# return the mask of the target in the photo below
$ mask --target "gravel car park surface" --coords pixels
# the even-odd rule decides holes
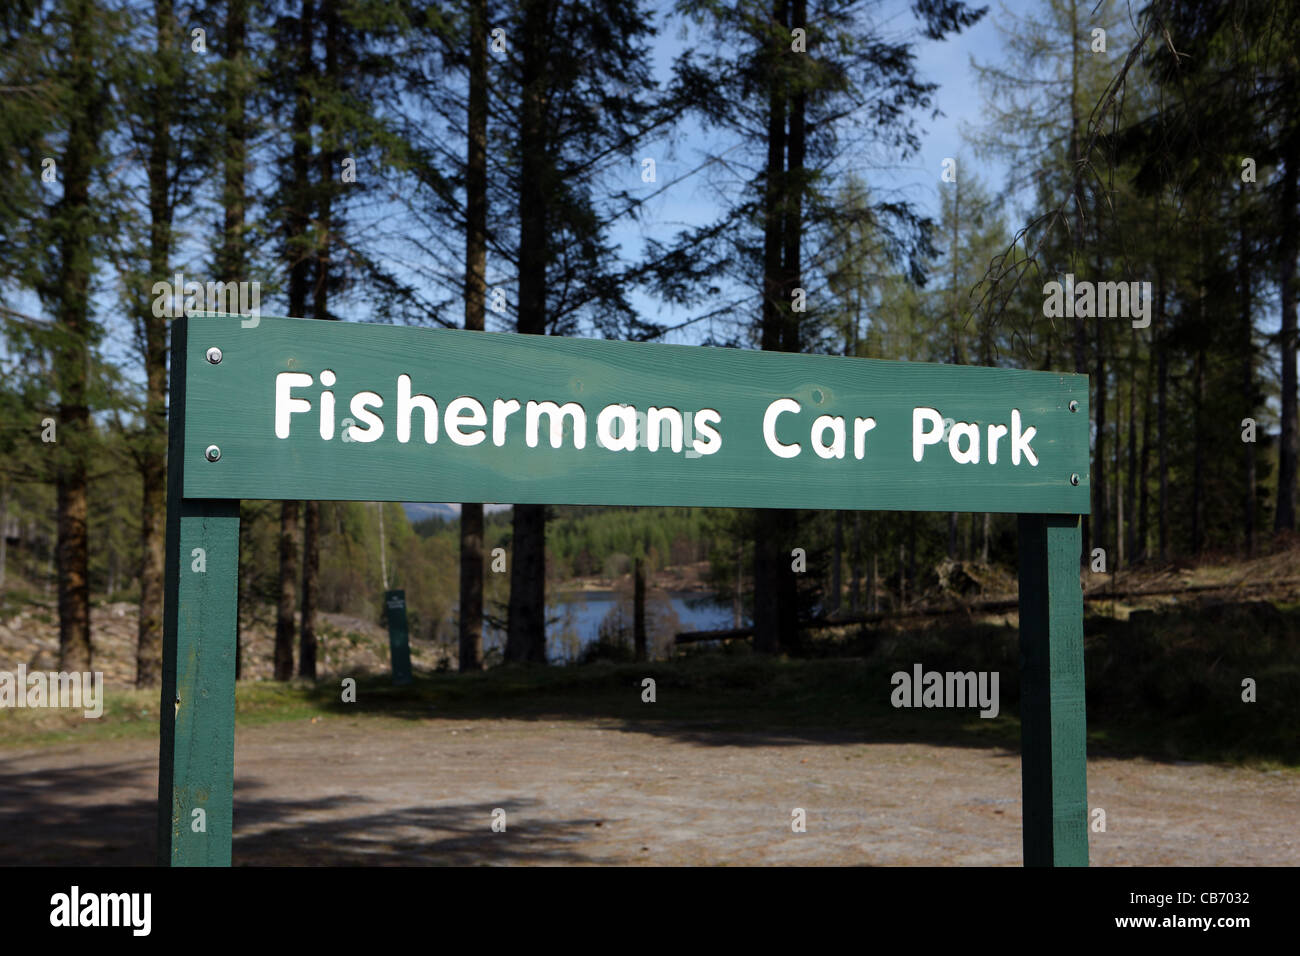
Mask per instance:
[[[716,731],[704,725],[636,724],[605,720],[398,720],[330,717],[242,728],[237,732],[234,861],[238,865],[556,865],[1020,865],[1020,761],[1017,753],[996,749],[911,743],[864,743],[845,734]],[[1091,865],[1300,865],[1300,774],[1198,764],[1102,758],[1088,761],[1089,806],[1106,810],[1106,832],[1090,832]],[[137,739],[0,752],[0,864],[151,864],[157,787],[157,742]],[[794,809],[806,811],[806,833],[791,831]],[[492,832],[493,810],[505,810],[506,832]]]

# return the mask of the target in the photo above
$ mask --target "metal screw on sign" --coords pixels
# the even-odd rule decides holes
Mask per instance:
[[[209,445],[205,452],[205,456],[209,462],[215,462],[219,460],[221,456],[221,453],[219,447],[215,445]],[[1077,482],[1077,475],[1076,477],[1076,484]]]
[[[1071,484],[1075,486],[1079,485],[1080,481],[1080,477],[1077,473],[1073,473],[1070,478]]]
[[[1068,405],[1070,412],[1078,412],[1079,404],[1077,400],[1071,400]],[[220,354],[218,350],[218,362]]]
[[[211,347],[206,352],[206,358],[209,363],[215,365],[220,364],[224,355],[218,347]]]

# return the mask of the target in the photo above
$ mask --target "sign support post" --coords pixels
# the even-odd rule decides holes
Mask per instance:
[[[1083,638],[1083,604],[1080,584],[1081,530],[1078,515],[1019,515],[1019,631],[1021,666],[1022,797],[1024,865],[1029,866],[1087,866],[1088,860],[1086,789],[1086,743]]]
[[[232,842],[235,693],[235,644],[239,550],[239,501],[184,498],[186,404],[187,319],[174,322],[170,392],[162,690],[160,700],[160,743],[157,857],[162,866],[230,866]]]

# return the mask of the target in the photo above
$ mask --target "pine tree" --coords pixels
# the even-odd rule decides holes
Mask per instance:
[[[482,332],[485,327],[487,231],[488,9],[487,0],[469,0],[469,32],[466,184],[465,273],[465,329]],[[464,672],[482,668],[483,588],[484,563],[483,540],[483,506],[479,503],[465,503],[461,505],[460,532],[459,669]]]
[[[800,351],[821,338],[812,321],[817,310],[804,314],[815,293],[810,287],[805,234],[808,220],[833,229],[837,221],[824,196],[824,171],[843,147],[854,118],[882,88],[890,93],[892,106],[877,113],[871,137],[907,152],[919,146],[909,111],[928,102],[935,88],[916,77],[911,38],[888,40],[859,3],[776,0],[769,6],[681,0],[678,9],[709,29],[712,49],[689,51],[678,64],[683,85],[696,94],[695,109],[709,122],[762,145],[763,159],[744,192],[720,222],[682,237],[679,248],[718,262],[729,258],[760,293],[749,339],[763,350]],[[797,515],[781,509],[754,513],[755,649],[772,652],[796,638],[798,607],[813,596],[800,597],[789,555],[801,532]],[[937,39],[975,23],[983,13],[956,2],[920,2],[912,6],[927,36]],[[880,229],[912,232],[915,252],[929,250],[922,219],[906,204],[881,204]],[[676,281],[712,280],[714,268],[695,266]],[[746,310],[738,305],[733,312],[740,319]]]
[[[103,332],[94,316],[90,300],[97,260],[102,256],[107,217],[93,190],[106,158],[106,132],[114,118],[114,42],[122,30],[121,20],[92,0],[68,0],[53,7],[47,27],[57,39],[49,46],[48,77],[58,107],[46,129],[49,139],[39,145],[47,150],[61,188],[58,199],[26,228],[33,238],[25,244],[23,282],[35,289],[54,322],[48,330],[32,326],[40,348],[47,349],[57,403],[54,417],[58,440],[46,445],[54,467],[58,517],[57,546],[60,670],[91,669],[89,551],[89,462],[98,442],[91,415],[95,384],[91,377],[96,346]]]
[[[189,50],[179,26],[173,0],[154,0],[151,21],[137,28],[138,45],[128,57],[134,71],[127,86],[127,129],[132,134],[124,147],[145,158],[145,209],[127,214],[141,224],[131,231],[144,233],[127,253],[126,278],[130,307],[144,371],[145,389],[140,430],[132,444],[135,462],[142,479],[139,582],[140,586],[136,686],[153,688],[161,678],[165,496],[167,432],[166,419],[167,391],[168,317],[155,307],[154,283],[173,281],[177,210],[189,205],[201,180],[202,159],[197,153],[203,100],[197,75],[200,57]]]
[[[289,114],[288,162],[282,166],[283,177],[279,184],[279,202],[283,232],[282,259],[287,275],[288,314],[292,317],[306,317],[314,252],[310,230],[313,201],[311,174],[312,131],[312,79],[315,69],[314,49],[316,8],[314,0],[300,0],[295,16],[286,16],[277,22],[280,55],[275,62],[277,94]],[[299,531],[301,502],[288,500],[281,502],[279,543],[280,575],[275,650],[275,679],[288,681],[293,675],[295,621],[300,570]]]

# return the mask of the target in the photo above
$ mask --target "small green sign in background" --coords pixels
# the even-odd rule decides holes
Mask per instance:
[[[384,596],[386,620],[389,633],[393,685],[406,685],[412,682],[410,658],[409,637],[405,592],[399,589],[386,591]]]

